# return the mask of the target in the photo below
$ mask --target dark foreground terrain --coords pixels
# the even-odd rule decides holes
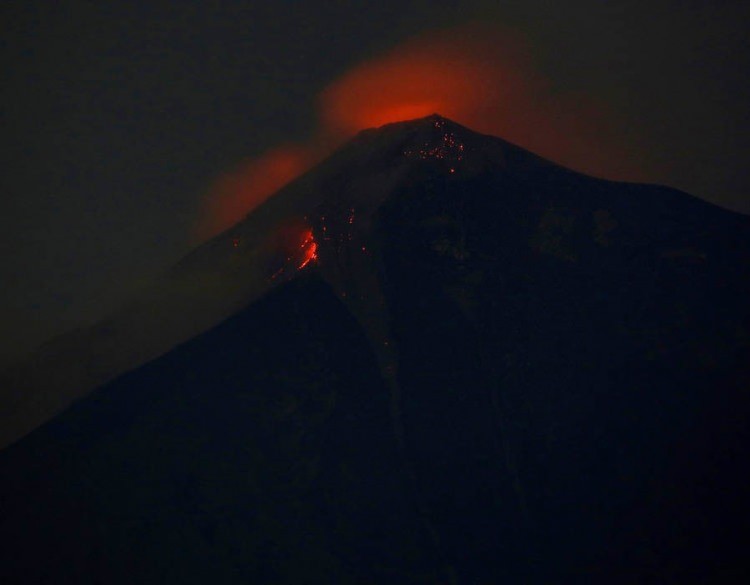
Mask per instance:
[[[364,133],[325,167],[304,217],[317,243],[313,262],[283,267],[269,292],[212,329],[94,391],[57,417],[0,453],[0,583],[269,583],[347,583],[732,582],[747,576],[750,394],[750,221],[668,188],[603,182],[554,166],[506,143],[435,117]],[[189,261],[209,262],[216,241]]]

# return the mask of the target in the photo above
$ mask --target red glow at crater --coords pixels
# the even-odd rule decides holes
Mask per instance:
[[[358,65],[328,86],[319,98],[322,132],[327,135],[347,137],[363,129],[437,113],[474,130],[501,137],[554,161],[581,171],[614,179],[641,180],[645,178],[634,148],[630,148],[622,141],[627,129],[624,121],[619,125],[604,103],[590,93],[575,92],[555,86],[535,64],[532,49],[521,35],[511,30],[479,25],[469,25],[420,36],[400,45],[384,55]]]
[[[438,113],[461,123],[474,124],[487,103],[495,101],[503,95],[515,93],[524,82],[512,67],[486,58],[490,46],[484,47],[475,39],[461,30],[422,37],[404,44],[381,57],[359,65],[330,85],[320,97],[322,123],[328,131],[349,135],[362,129]],[[499,52],[494,48],[490,54]]]
[[[309,143],[275,148],[220,177],[211,191],[197,233],[202,238],[212,236],[236,223],[276,191],[324,157],[331,148],[363,129],[437,113],[480,132],[499,136],[552,160],[580,171],[613,179],[646,180],[635,146],[623,143],[624,123],[619,126],[601,102],[590,94],[576,93],[556,87],[534,66],[531,49],[521,36],[509,30],[472,25],[424,35],[400,45],[383,55],[358,65],[332,82],[318,97],[319,126]],[[456,173],[456,164],[464,158],[463,146],[448,132],[442,145],[429,145],[405,154],[410,157],[444,159],[450,174]]]

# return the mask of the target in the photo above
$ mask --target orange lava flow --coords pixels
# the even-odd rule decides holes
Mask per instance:
[[[304,239],[300,247],[302,249],[303,253],[301,261],[297,270],[301,270],[311,263],[317,261],[318,257],[317,252],[318,246],[314,239],[314,236],[312,230],[308,230],[305,234]]]

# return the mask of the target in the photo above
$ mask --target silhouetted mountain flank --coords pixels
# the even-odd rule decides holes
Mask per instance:
[[[203,312],[195,322],[164,335],[136,360],[110,360],[105,379],[166,350],[193,330],[206,330],[161,356],[99,387],[44,425],[0,453],[0,536],[3,542],[2,583],[311,583],[730,582],[746,576],[748,418],[750,411],[750,220],[668,188],[597,180],[554,165],[497,138],[479,135],[438,116],[364,132],[311,172],[288,186],[232,229],[194,251],[166,277],[168,283],[129,312],[130,330],[114,317],[112,348],[137,346],[138,336],[177,318],[177,309]],[[42,419],[91,387],[92,377],[46,410]],[[160,314],[174,293],[174,313]]]

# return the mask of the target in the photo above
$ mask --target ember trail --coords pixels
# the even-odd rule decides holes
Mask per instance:
[[[271,275],[271,280],[275,280],[279,278],[283,275],[287,275],[291,276],[295,271],[300,271],[311,264],[317,262],[318,258],[318,244],[315,239],[314,234],[312,229],[308,227],[301,233],[300,238],[301,241],[286,257],[283,265]]]

